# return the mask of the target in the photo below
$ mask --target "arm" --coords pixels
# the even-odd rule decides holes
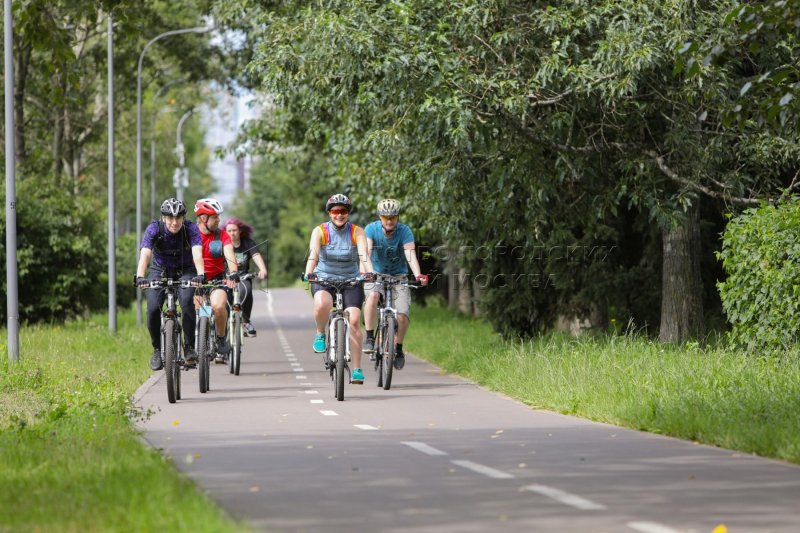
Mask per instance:
[[[359,227],[356,232],[356,242],[359,258],[359,269],[361,272],[370,273],[374,272],[374,270],[368,250],[368,245],[366,235],[364,229]]]
[[[196,245],[191,247],[193,261],[197,272],[199,276],[203,276],[205,268],[204,267],[204,260],[202,254],[202,245]]]
[[[409,266],[415,278],[421,275],[421,271],[416,254],[415,249],[415,242],[411,242],[404,245],[404,252]]]
[[[136,276],[139,277],[145,277],[149,265],[152,257],[152,250],[149,248],[145,248],[141,248],[139,261],[137,265]]]
[[[257,253],[252,256],[253,260],[259,268],[259,272],[258,275],[259,279],[264,279],[268,276],[268,271],[265,263],[260,253]]]
[[[309,245],[309,254],[305,270],[306,275],[312,274],[318,263],[321,247],[321,230],[317,226],[312,232],[312,233]]]
[[[229,275],[232,274],[237,273],[238,276],[238,264],[236,260],[233,244],[229,243],[223,246],[223,254],[227,264]],[[224,284],[230,288],[234,288],[238,281],[238,277],[233,278],[236,280],[229,279],[225,279]]]

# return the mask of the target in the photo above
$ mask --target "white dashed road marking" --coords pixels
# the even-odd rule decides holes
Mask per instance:
[[[654,522],[630,522],[626,525],[632,529],[633,529],[642,533],[680,533],[676,530],[668,527]]]
[[[466,460],[453,460],[452,463],[462,467],[495,479],[510,479],[515,477],[513,475],[493,468]]]
[[[548,497],[559,502],[581,510],[601,510],[606,509],[606,506],[567,492],[555,488],[537,484],[533,484],[522,488],[525,490],[537,493]]]
[[[415,441],[405,441],[401,443],[423,453],[433,456],[447,455],[447,453],[432,447],[424,443]]]
[[[354,426],[357,428],[364,430],[376,430],[379,429],[375,427],[370,425],[362,424],[355,424]]]
[[[325,416],[338,416],[338,413],[334,412],[336,411],[326,410],[321,410],[320,413],[321,413]]]
[[[320,399],[314,399],[310,400],[310,403],[315,404],[319,404],[324,403],[324,400]]]

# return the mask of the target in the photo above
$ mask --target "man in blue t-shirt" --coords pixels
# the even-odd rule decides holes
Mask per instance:
[[[406,224],[399,223],[400,203],[394,199],[384,199],[379,202],[377,208],[379,219],[366,226],[367,250],[376,273],[397,276],[407,275],[410,268],[416,279],[424,286],[428,284],[428,276],[422,274],[415,251],[414,235]],[[394,305],[398,315],[398,329],[396,335],[396,352],[394,366],[398,370],[403,368],[405,362],[402,346],[404,338],[409,326],[410,298],[410,290],[407,286],[395,285],[393,289],[394,293]],[[364,287],[366,298],[364,309],[364,317],[367,337],[364,344],[363,351],[370,354],[374,352],[375,330],[378,319],[377,307],[380,293],[380,285],[375,283],[366,283]]]

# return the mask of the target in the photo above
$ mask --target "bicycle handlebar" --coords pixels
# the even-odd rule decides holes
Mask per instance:
[[[192,287],[190,280],[176,280],[169,278],[162,278],[155,280],[149,280],[148,284],[144,286],[140,286],[139,288],[146,289],[151,289],[172,288],[177,287],[184,288],[188,288]]]

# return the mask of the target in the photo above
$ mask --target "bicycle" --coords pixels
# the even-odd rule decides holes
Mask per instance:
[[[255,277],[255,273],[245,273],[240,276],[240,283],[237,283],[232,290],[232,302],[229,306],[228,331],[231,350],[229,361],[229,372],[237,376],[240,374],[241,355],[242,351],[243,324],[241,303],[245,299],[241,297],[240,290],[241,282],[251,279]]]
[[[210,291],[221,286],[221,282],[211,281],[199,287],[209,289],[200,294],[201,302],[196,317],[196,322],[195,349],[198,357],[199,383],[200,393],[206,393],[210,388],[210,361],[214,356],[216,352],[216,335],[211,333],[216,331],[213,312],[210,301]]]
[[[183,334],[180,319],[181,315],[177,308],[177,289],[182,288],[188,288],[192,284],[188,281],[174,280],[170,278],[163,278],[156,280],[152,280],[146,285],[139,288],[146,289],[165,289],[166,294],[165,301],[166,306],[162,306],[161,321],[161,350],[166,378],[168,401],[174,403],[181,398],[181,378],[180,373],[182,368],[187,370],[195,366],[185,364],[183,349]]]
[[[398,325],[397,312],[394,306],[394,286],[407,286],[411,288],[420,288],[418,283],[408,281],[407,276],[394,276],[382,274],[377,274],[375,283],[381,286],[378,305],[378,323],[375,344],[375,352],[374,357],[376,374],[378,374],[377,386],[382,387],[386,390],[390,389],[392,380],[393,368],[396,351],[395,337]]]
[[[349,314],[344,310],[342,290],[356,285],[364,280],[362,276],[346,279],[332,279],[318,278],[310,280],[303,274],[303,281],[312,281],[324,287],[330,287],[334,289],[335,293],[334,305],[329,316],[325,334],[327,350],[323,358],[326,370],[329,370],[334,386],[335,396],[338,401],[344,401],[345,369],[350,376],[349,362],[351,361],[350,342],[350,333]]]

